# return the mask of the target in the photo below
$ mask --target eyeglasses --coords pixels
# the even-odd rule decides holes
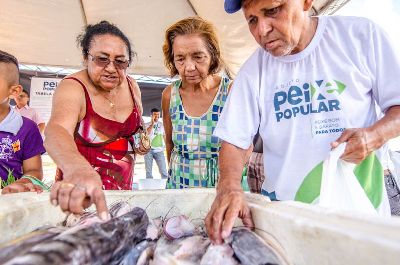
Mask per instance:
[[[91,59],[97,66],[105,68],[106,67],[112,62],[117,69],[121,70],[125,70],[129,65],[129,60],[116,59],[112,61],[108,57],[100,56],[94,56],[90,54],[87,54],[93,58]]]

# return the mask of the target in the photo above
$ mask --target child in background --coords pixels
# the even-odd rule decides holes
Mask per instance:
[[[36,124],[32,121],[23,117],[12,108],[10,106],[8,98],[18,96],[21,92],[23,88],[19,84],[19,71],[17,59],[13,56],[0,50],[0,174],[2,186],[2,194],[29,191],[41,191],[43,188],[33,183],[39,183],[43,176],[41,154],[45,152],[41,135]]]
[[[36,123],[38,127],[41,134],[43,134],[45,127],[45,123],[44,121],[39,114],[39,112],[35,109],[29,106],[28,104],[30,100],[29,94],[26,90],[22,90],[22,92],[18,96],[14,98],[16,105],[14,108],[21,116],[28,118]]]

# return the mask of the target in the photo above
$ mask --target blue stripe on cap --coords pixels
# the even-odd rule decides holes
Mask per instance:
[[[241,0],[225,0],[224,3],[224,8],[227,13],[234,13],[241,9]]]

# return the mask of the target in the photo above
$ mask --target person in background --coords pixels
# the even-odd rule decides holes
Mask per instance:
[[[390,152],[389,145],[390,144],[386,144],[381,148],[383,153],[382,158],[382,166],[384,170],[384,179],[386,190],[388,195],[391,212],[392,215],[400,216],[400,190],[397,182],[391,169],[395,169],[392,161],[391,160],[389,152]]]
[[[394,175],[394,165],[391,159],[391,154],[390,146],[389,142],[381,146],[381,162],[384,172],[384,181],[390,205],[391,215],[395,215],[400,216],[400,190],[398,184]],[[377,114],[380,119],[385,116],[379,108],[377,104],[375,104]]]
[[[109,217],[104,194],[102,190],[132,190],[133,172],[135,155],[132,147],[133,136],[141,126],[141,117],[142,111],[141,94],[137,83],[127,75],[127,69],[132,61],[134,54],[129,40],[119,28],[105,20],[96,24],[87,26],[84,32],[77,39],[82,51],[85,69],[64,78],[60,83],[53,97],[52,113],[45,131],[45,145],[48,152],[58,166],[56,181],[52,187],[50,198],[53,205],[59,205],[63,211],[67,211],[71,213],[80,213],[92,203],[96,204],[100,218],[105,220]]]
[[[380,147],[390,139],[400,135],[400,96],[399,89],[400,57],[381,28],[367,19],[356,17],[326,16],[310,17],[309,12],[313,4],[312,0],[275,1],[271,0],[225,0],[225,9],[229,14],[242,9],[250,31],[260,46],[241,67],[214,134],[223,140],[220,156],[220,180],[215,200],[205,221],[208,234],[214,243],[222,243],[230,234],[235,220],[238,216],[247,227],[254,227],[251,213],[240,185],[241,165],[246,153],[258,129],[263,141],[264,168],[267,178],[262,187],[262,192],[272,200],[294,200],[312,204],[319,197],[323,162],[333,148],[346,142],[346,148],[340,159],[356,164],[354,172],[371,203],[378,212],[382,210],[385,216],[388,212],[388,203],[379,151]],[[375,100],[385,115],[382,119],[378,119],[375,109]]]
[[[41,155],[45,152],[43,145],[43,141],[37,126],[33,121],[22,116],[10,106],[10,98],[20,95],[22,87],[19,83],[19,72],[18,61],[14,56],[3,51],[0,51],[0,174],[2,194],[30,191],[41,191],[41,187],[34,184],[35,180],[41,180],[43,175]]]
[[[14,99],[16,103],[15,110],[21,114],[21,116],[25,117],[34,121],[37,125],[41,134],[43,134],[45,128],[45,124],[44,120],[40,117],[39,113],[33,108],[28,105],[30,99],[29,94],[26,90],[22,90],[22,91],[18,96],[14,97]]]
[[[253,140],[253,149],[249,159],[247,173],[247,179],[249,187],[251,192],[260,194],[262,186],[265,180],[264,168],[263,153],[263,143],[259,133],[257,133]]]
[[[146,178],[153,178],[152,171],[153,159],[156,161],[161,177],[166,179],[168,177],[167,172],[164,152],[165,148],[165,137],[164,128],[163,124],[160,119],[160,110],[154,107],[151,111],[151,121],[145,124],[148,133],[151,141],[151,149],[144,157],[145,160]]]
[[[163,49],[165,65],[169,70],[171,76],[179,75],[180,79],[165,88],[162,94],[162,107],[166,141],[167,160],[169,161],[169,177],[167,183],[167,188],[210,187],[215,187],[219,176],[218,159],[221,143],[218,137],[213,136],[213,132],[225,103],[231,82],[228,78],[222,77],[217,74],[223,66],[218,40],[213,26],[208,22],[198,17],[192,17],[178,21],[167,29]]]

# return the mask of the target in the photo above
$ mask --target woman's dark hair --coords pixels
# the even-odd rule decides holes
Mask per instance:
[[[174,39],[178,36],[193,34],[198,34],[202,37],[211,56],[211,62],[209,72],[208,74],[214,74],[219,72],[224,65],[222,58],[218,40],[214,27],[211,23],[206,21],[199,17],[190,17],[179,21],[172,25],[166,30],[164,43],[163,47],[164,61],[165,66],[167,67],[172,77],[178,74],[178,71],[174,64],[173,45]]]
[[[129,62],[131,62],[133,57],[136,55],[132,49],[130,41],[127,37],[116,25],[112,24],[107,21],[102,21],[98,23],[93,25],[86,25],[84,32],[77,37],[78,46],[81,46],[82,52],[84,59],[87,59],[91,43],[96,36],[109,34],[120,38],[126,44],[128,51],[129,58]]]

